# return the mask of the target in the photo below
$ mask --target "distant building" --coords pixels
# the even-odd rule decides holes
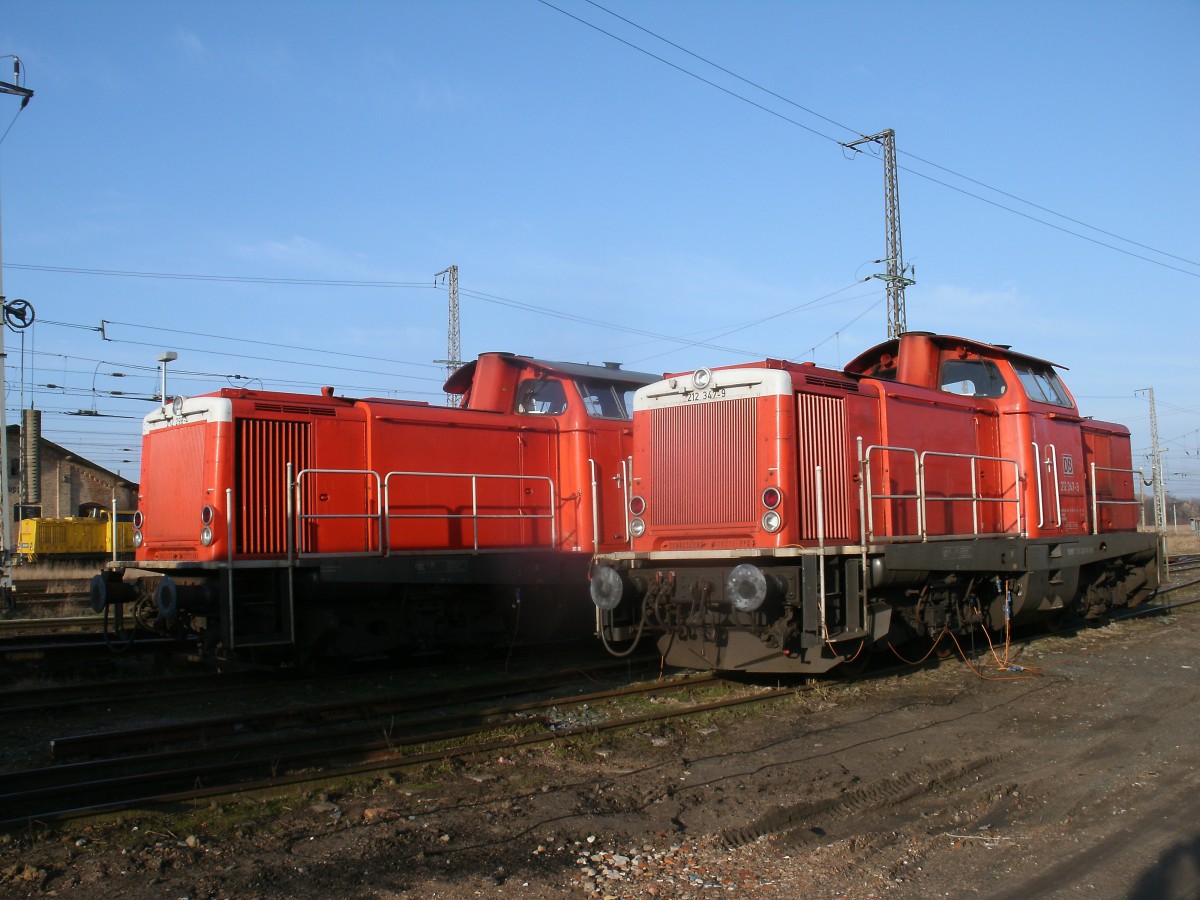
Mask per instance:
[[[36,464],[30,467],[39,473],[36,490],[26,489],[21,468],[21,425],[14,424],[7,427],[7,445],[9,465],[8,507],[13,523],[28,517],[62,517],[86,515],[88,510],[97,506],[111,510],[114,496],[119,510],[136,510],[139,485],[43,437],[38,439]]]

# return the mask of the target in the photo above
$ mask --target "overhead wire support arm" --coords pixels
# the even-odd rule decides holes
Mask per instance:
[[[888,339],[896,339],[907,330],[904,288],[916,282],[907,275],[903,257],[899,210],[895,133],[891,128],[876,134],[842,144],[846,149],[855,150],[862,144],[875,143],[882,145],[884,162],[885,198],[886,259],[874,261],[886,263],[887,273],[871,276],[885,281],[888,303]]]
[[[34,91],[19,84],[22,74],[21,63],[19,57],[13,56],[13,82],[0,81],[0,93],[22,97],[20,111],[26,107],[34,95]]]
[[[0,81],[0,93],[8,94],[22,97],[21,110],[27,105],[34,95],[33,90],[25,88],[13,83]]]

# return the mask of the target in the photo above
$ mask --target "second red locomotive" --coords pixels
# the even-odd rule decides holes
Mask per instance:
[[[591,555],[627,545],[628,458],[633,447],[627,406],[633,390],[659,377],[625,370],[614,364],[592,367],[489,352],[453,374],[445,389],[463,398],[455,409],[399,400],[344,398],[328,387],[317,396],[230,389],[191,398],[177,397],[144,421],[141,484],[135,522],[136,561],[111,565],[92,581],[93,604],[98,611],[116,603],[142,626],[193,636],[204,655],[287,659],[292,649],[348,656],[469,644],[497,646],[544,640],[572,625],[574,634],[588,634],[593,613],[583,589]]]
[[[632,497],[629,508],[632,549],[599,554],[591,576],[591,594],[602,615],[601,636],[609,643],[652,635],[670,664],[729,670],[818,673],[913,635],[938,635],[1074,613],[1093,616],[1149,597],[1158,584],[1158,539],[1138,531],[1140,474],[1133,471],[1129,433],[1123,426],[1084,419],[1052,364],[1002,347],[951,336],[909,333],[865,352],[840,371],[774,360],[676,375],[639,390],[635,399]]]

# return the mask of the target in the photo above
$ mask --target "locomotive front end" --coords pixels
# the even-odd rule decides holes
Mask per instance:
[[[147,415],[143,421],[141,482],[133,522],[134,563],[110,565],[91,582],[91,602],[97,613],[116,606],[118,619],[128,610],[137,628],[153,632],[175,619],[181,607],[201,613],[214,606],[208,576],[176,578],[164,573],[197,572],[228,554],[228,535],[224,526],[228,513],[227,492],[221,488],[233,482],[227,446],[233,426],[233,404],[227,396],[209,395],[192,398],[178,397]]]
[[[134,525],[134,539],[137,562],[151,564],[164,561],[205,562],[227,556],[227,489],[232,486],[232,469],[228,447],[233,426],[233,402],[228,398],[213,395],[193,398],[176,398],[170,406],[154,411],[143,420],[142,479]]]
[[[609,644],[653,634],[671,663],[751,671],[767,661],[805,657],[810,671],[824,644],[819,605],[805,602],[805,585],[820,582],[815,556],[805,557],[803,546],[848,536],[845,497],[847,483],[844,416],[839,396],[797,395],[796,383],[805,379],[786,364],[767,362],[758,366],[698,371],[665,379],[638,391],[635,398],[635,450],[629,518],[630,551],[598,555],[592,574],[591,595],[598,611],[600,636]],[[798,409],[805,413],[806,428],[797,430]],[[805,405],[814,406],[818,415],[809,415]]]

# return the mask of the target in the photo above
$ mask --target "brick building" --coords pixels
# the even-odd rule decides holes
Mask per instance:
[[[115,496],[119,510],[131,510],[137,507],[138,484],[100,466],[84,457],[40,436],[37,443],[40,499],[34,500],[28,493],[22,494],[23,480],[21,469],[21,425],[12,424],[7,428],[7,445],[9,465],[8,510],[14,522],[21,518],[23,498],[25,516],[62,517],[84,515],[88,508],[97,505],[110,510]]]

